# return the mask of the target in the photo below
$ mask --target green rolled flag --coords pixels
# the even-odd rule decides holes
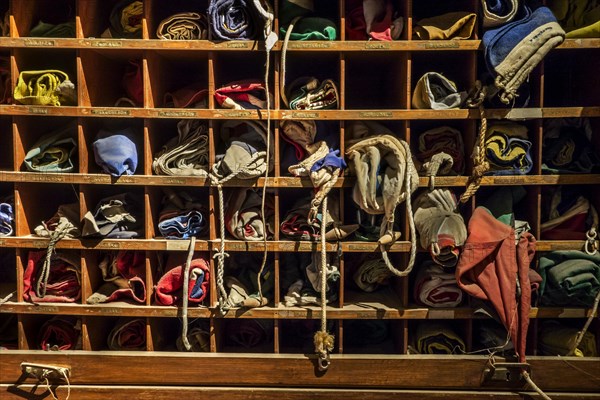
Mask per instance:
[[[298,41],[321,40],[337,40],[337,29],[335,23],[328,19],[319,17],[311,16],[314,11],[314,0],[283,0],[279,11],[281,27],[280,28],[280,34],[285,35],[291,23],[298,18],[294,23],[293,29],[289,40]]]

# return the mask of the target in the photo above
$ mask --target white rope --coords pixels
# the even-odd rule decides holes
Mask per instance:
[[[71,389],[69,380],[68,375],[64,370],[60,369],[61,370],[58,370],[64,378],[66,382],[67,386],[67,395],[65,400],[69,400],[70,396]],[[54,393],[51,387],[49,380],[47,376],[45,376],[44,379],[44,383],[51,395],[54,400],[59,400]]]
[[[582,340],[584,336],[592,322],[597,312],[600,301],[600,290],[595,298],[595,299],[591,313],[587,319],[585,324],[581,331],[577,333],[576,339],[568,354],[566,355],[570,356],[574,354]]]
[[[194,252],[196,240],[196,236],[192,236],[189,244],[188,253],[186,261],[184,268],[182,295],[182,325],[182,334],[181,339],[183,345],[188,352],[191,348],[187,335],[188,335],[188,308],[189,286],[189,282],[190,268]]]
[[[295,24],[301,17],[299,16],[293,19],[289,25],[286,33],[282,47],[281,54],[281,63],[280,86],[280,94],[283,101],[287,108],[289,104],[285,91],[285,86],[286,64],[287,51],[289,40]]]
[[[529,374],[527,371],[522,371],[522,375],[524,379],[525,379],[532,389],[533,389],[545,400],[552,400],[547,394],[543,392],[541,388],[534,383]]]
[[[3,298],[0,299],[0,305],[1,305],[9,301],[16,293],[16,291],[13,291]]]

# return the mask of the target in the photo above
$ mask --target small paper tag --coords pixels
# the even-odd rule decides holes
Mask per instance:
[[[273,48],[276,43],[278,39],[277,33],[271,32],[267,37],[265,41],[265,45],[267,50],[269,51]]]

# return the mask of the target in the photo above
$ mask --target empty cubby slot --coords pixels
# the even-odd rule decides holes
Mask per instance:
[[[477,39],[477,31],[480,17],[477,13],[478,7],[478,0],[460,0],[449,3],[440,3],[434,0],[426,0],[422,1],[414,1],[412,7],[412,40],[437,40],[460,39]]]
[[[144,194],[143,187],[136,186],[114,185],[108,186],[86,185],[81,187],[83,198],[84,208],[88,215],[84,215],[84,221],[82,227],[82,237],[98,240],[103,239],[141,239],[145,238],[144,221],[145,212],[144,205]],[[109,222],[99,210],[110,205],[114,207],[121,205],[125,208],[125,212],[117,207],[114,211],[123,213],[124,219],[114,222]],[[92,222],[92,221],[100,223],[97,229]]]
[[[598,94],[600,90],[600,81],[593,78],[600,69],[600,49],[592,49],[585,52],[580,52],[572,50],[563,50],[550,52],[544,60],[544,107],[594,107],[600,105],[600,100]]]
[[[344,354],[402,354],[402,342],[401,338],[402,324],[400,320],[374,319],[368,319],[352,320],[342,320],[344,345],[343,346]]]
[[[463,355],[468,349],[469,344],[467,339],[470,337],[469,326],[469,321],[465,320],[409,320],[408,339],[408,344],[409,354],[423,354],[446,355]]]
[[[346,55],[346,70],[345,101],[346,109],[395,109],[406,108],[402,103],[402,93],[405,93],[406,81],[406,72],[404,71],[401,57],[390,58],[389,54],[371,53],[360,53]]]
[[[11,104],[13,95],[13,91],[11,77],[11,61],[10,52],[1,51],[0,54],[0,104]],[[2,130],[0,127],[0,133]]]
[[[207,188],[171,186],[173,187],[154,187],[148,188],[148,196],[150,204],[150,214],[153,237],[171,239],[188,239],[192,237],[208,239],[209,230],[209,194]]]
[[[217,344],[217,347],[220,352],[235,353],[272,353],[274,348],[273,337],[273,320],[261,319],[237,318],[239,319],[226,319],[219,321],[222,329],[220,340]]]
[[[14,249],[1,248],[0,251],[0,299],[5,299],[8,301],[18,301],[16,292],[17,288],[16,278],[17,274],[16,269],[16,254]]]
[[[75,208],[79,208],[79,195],[77,186],[69,184],[43,183],[16,183],[15,185],[21,207],[16,208],[17,236],[23,236],[34,234],[34,229],[38,226],[52,218],[57,213],[59,206],[64,205],[75,204]],[[43,201],[43,207],[39,206]]]
[[[335,53],[299,52],[288,52],[286,65],[280,67],[285,69],[285,76],[280,73],[280,92],[282,109],[306,110],[339,109],[341,104],[340,74],[339,55]]]
[[[10,144],[0,147],[0,170],[9,171],[13,170],[13,147],[12,145],[13,141],[12,122],[10,117],[2,116],[0,119],[0,136],[5,142]]]
[[[79,3],[78,13],[80,17],[83,30],[83,37],[88,38],[125,39],[142,39],[142,31],[143,7],[146,6],[143,1],[133,1],[128,3],[120,0],[87,0]],[[122,21],[123,10],[126,11],[126,25],[124,29]]]
[[[18,350],[18,318],[17,314],[7,313],[0,313],[0,350]]]
[[[110,174],[117,180],[119,176],[135,175],[144,175],[143,119],[99,119],[91,118],[84,121],[82,126],[87,152],[87,159],[82,160],[82,172]]]
[[[49,315],[21,315],[21,321],[24,331],[24,350],[37,350],[39,349],[49,351],[82,350],[82,324],[80,316],[62,315],[53,316]]]
[[[238,52],[217,53],[214,60],[215,95],[215,108],[260,109],[266,109],[266,91],[264,87],[265,81],[265,56],[259,52],[244,53]],[[273,71],[274,65],[271,61],[269,73],[269,90],[271,97],[271,109],[275,108],[274,97],[275,99]]]
[[[82,95],[81,104],[85,106],[102,107],[122,106],[127,107],[144,107],[144,86],[142,56],[142,51],[127,51],[105,50],[101,52],[90,50],[80,52],[81,65],[83,70]]]
[[[208,108],[208,57],[206,52],[172,51],[156,52],[148,55],[148,67],[150,79],[149,102],[149,107],[204,108]]]
[[[430,52],[413,53],[412,58],[411,91],[411,109],[444,109],[461,107],[467,93],[474,85],[475,77],[475,57],[473,53],[459,51],[450,53]],[[431,88],[431,94],[426,88],[427,79]],[[433,101],[428,100],[433,96]]]
[[[279,331],[280,353],[313,354],[315,350],[314,345],[314,336],[316,332],[320,331],[321,325],[319,319],[284,319],[280,320]],[[327,332],[334,336],[334,349],[333,353],[337,353],[339,340],[338,333],[339,322],[337,320],[327,319]]]
[[[150,10],[148,21],[149,37],[152,39],[162,38],[158,36],[159,27],[163,26],[161,32],[169,38],[178,37],[179,32],[189,29],[190,24],[185,27],[178,27],[178,20],[183,24],[186,17],[201,27],[207,36],[208,26],[207,13],[209,0],[173,0],[166,3],[162,3],[152,2],[149,4]],[[194,35],[200,35],[202,30],[195,28],[189,32]],[[194,15],[185,15],[190,13],[199,14],[200,18]],[[189,38],[186,33],[182,38]]]
[[[14,52],[18,74],[17,85],[20,80],[24,80],[20,87],[35,87],[39,89],[31,95],[25,89],[15,94],[13,100],[14,104],[45,105],[78,106],[77,96],[78,89],[76,51],[68,49],[54,49],[50,51],[46,49],[34,49],[16,48]],[[51,91],[42,89],[52,89],[46,86],[49,79],[42,74],[51,74],[56,80],[60,89],[60,95],[57,94],[57,90]]]
[[[15,152],[18,169],[22,171],[46,173],[79,173],[78,150],[78,126],[75,118],[61,117],[39,117],[14,117],[15,135]]]
[[[18,37],[70,38],[74,38],[76,34],[75,26],[76,0],[60,0],[49,2],[41,0],[29,0],[18,2],[13,4],[12,12],[15,22],[16,31],[12,35]]]

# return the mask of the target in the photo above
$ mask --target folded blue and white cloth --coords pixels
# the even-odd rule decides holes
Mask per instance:
[[[133,140],[134,136],[134,132],[130,127],[112,132],[103,129],[98,134],[96,139],[93,144],[93,149],[96,163],[106,172],[114,176],[129,175],[134,175],[138,162],[138,156],[136,146]]]
[[[0,204],[0,237],[11,236],[14,234],[14,216],[12,202],[4,202]]]
[[[163,201],[164,206],[160,213],[158,227],[161,235],[167,239],[188,239],[192,237],[197,237],[205,231],[207,227],[206,208],[196,199],[185,192],[176,193],[172,190],[168,190]]]

